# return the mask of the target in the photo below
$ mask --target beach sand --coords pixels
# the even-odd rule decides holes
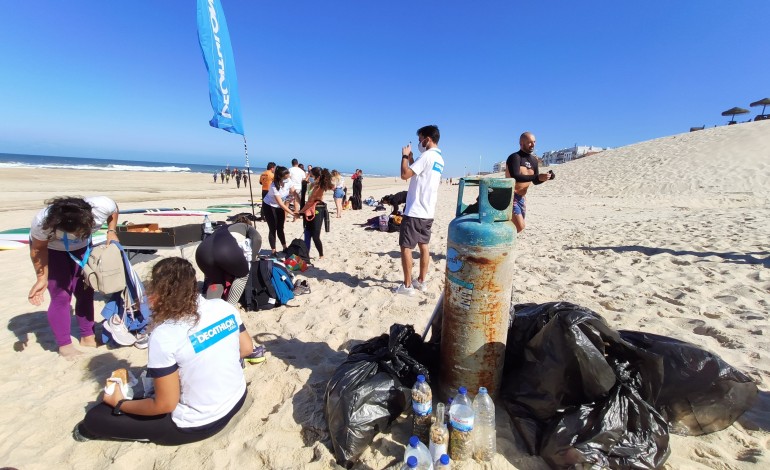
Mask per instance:
[[[714,128],[644,142],[554,167],[558,178],[529,191],[527,228],[517,240],[514,297],[519,302],[571,301],[601,313],[612,327],[653,332],[695,343],[717,354],[756,381],[761,392],[754,406],[726,430],[701,437],[672,436],[668,469],[757,469],[770,467],[770,321],[770,121]],[[96,401],[102,383],[115,367],[128,367],[137,377],[146,363],[146,351],[130,348],[89,350],[80,361],[70,362],[58,357],[44,308],[31,306],[25,298],[35,279],[26,249],[0,252],[0,279],[4,300],[0,315],[7,326],[0,335],[0,355],[5,377],[0,384],[0,464],[25,469],[58,468],[113,469],[335,468],[323,411],[323,396],[327,381],[353,344],[387,332],[392,323],[409,323],[421,334],[443,289],[447,226],[454,216],[457,186],[441,185],[432,241],[429,292],[412,297],[394,296],[390,290],[402,279],[397,234],[363,230],[360,224],[379,213],[366,206],[360,211],[344,211],[342,219],[331,218],[331,232],[322,234],[326,256],[300,277],[308,279],[312,293],[298,296],[286,307],[243,315],[248,331],[269,350],[266,363],[247,366],[245,372],[252,401],[240,417],[223,432],[204,442],[178,447],[163,447],[150,444],[72,440],[71,430]],[[0,230],[27,226],[46,198],[61,195],[108,195],[125,208],[181,206],[197,209],[215,204],[248,202],[248,190],[212,182],[209,175],[59,170],[3,169]],[[410,419],[403,415],[388,433],[379,434],[356,468],[381,469],[401,459],[410,430]],[[490,468],[547,469],[542,459],[526,455],[515,441],[506,412],[497,408],[498,452]],[[363,196],[379,197],[406,189],[406,183],[392,178],[365,178]],[[160,223],[164,226],[201,222],[201,218],[128,215],[120,220]],[[134,260],[136,270],[145,276],[160,256],[138,255]],[[287,223],[287,241],[301,236],[301,222]],[[183,250],[183,256],[194,261],[194,246]],[[485,468],[470,461],[454,468]],[[257,224],[267,247],[266,224]],[[177,256],[180,250],[162,250],[158,255]],[[227,214],[213,214],[212,220],[224,220]]]

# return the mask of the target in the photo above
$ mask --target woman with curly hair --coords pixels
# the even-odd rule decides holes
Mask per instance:
[[[323,200],[323,195],[325,191],[334,190],[334,184],[330,173],[326,168],[313,167],[309,173],[314,179],[313,188],[306,203],[299,212],[303,217],[304,235],[304,239],[308,252],[310,251],[310,240],[312,239],[319,254],[319,260],[324,258],[323,246],[320,237],[322,226],[327,217],[327,207]]]
[[[47,313],[48,321],[58,346],[58,351],[61,356],[71,359],[83,354],[72,343],[70,335],[70,306],[73,294],[76,300],[75,311],[80,331],[80,346],[95,347],[93,289],[85,284],[81,273],[92,247],[91,235],[101,228],[104,223],[108,223],[107,242],[117,241],[116,228],[118,221],[118,207],[112,199],[102,196],[82,198],[78,197],[59,197],[46,201],[47,207],[41,210],[33,219],[30,231],[30,256],[37,278],[28,295],[29,302],[37,306],[43,303],[45,290],[49,292],[51,299]]]
[[[206,300],[198,294],[195,269],[187,260],[177,257],[162,259],[153,267],[149,289],[149,299],[153,312],[148,350],[147,375],[154,379],[155,395],[135,400],[126,400],[118,386],[111,395],[104,394],[102,403],[88,411],[83,421],[75,428],[74,435],[77,440],[106,439],[147,441],[162,445],[178,445],[203,440],[221,431],[241,408],[246,398],[246,382],[239,360],[252,353],[253,343],[241,320],[238,309],[221,299]]]

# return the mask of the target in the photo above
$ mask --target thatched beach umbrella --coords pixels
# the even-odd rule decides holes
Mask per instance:
[[[762,105],[763,109],[761,114],[764,115],[765,113],[765,107],[770,104],[770,98],[765,98],[754,102],[750,104],[750,107],[753,107]]]
[[[722,116],[732,116],[730,122],[734,122],[734,116],[740,114],[745,114],[749,113],[749,111],[743,108],[738,107],[734,107],[721,113]]]

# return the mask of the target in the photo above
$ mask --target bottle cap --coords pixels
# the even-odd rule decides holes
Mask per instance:
[[[459,394],[464,395],[468,394],[467,393],[467,389],[465,387],[461,386],[458,390]]]
[[[448,455],[446,454],[442,454],[440,458],[440,463],[443,465],[448,465],[450,461],[450,459]]]
[[[417,377],[417,381],[421,383],[424,383],[425,381],[426,380],[424,375],[418,375]]]
[[[418,462],[417,457],[413,456],[409,456],[407,460],[407,466],[411,468],[416,468],[418,464]]]
[[[419,443],[419,438],[416,436],[411,436],[409,440],[409,445],[414,448],[417,448]]]
[[[486,388],[484,387],[480,387],[479,390],[479,394],[484,394],[488,393]]]

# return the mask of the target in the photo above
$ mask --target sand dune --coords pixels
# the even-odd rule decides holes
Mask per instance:
[[[521,302],[571,301],[601,312],[613,327],[654,332],[696,343],[718,354],[756,380],[762,392],[755,406],[727,430],[698,438],[672,436],[672,452],[666,468],[766,468],[770,463],[770,320],[770,121],[710,129],[644,142],[555,167],[557,180],[530,189],[527,226],[517,243],[515,298]],[[411,298],[394,296],[389,290],[401,279],[397,235],[364,230],[359,224],[378,213],[368,210],[343,212],[343,219],[332,219],[332,231],[322,235],[328,256],[304,274],[313,292],[297,297],[289,307],[245,315],[247,328],[270,352],[266,363],[245,369],[253,401],[241,418],[224,432],[207,441],[174,449],[137,443],[98,442],[76,443],[69,432],[97,397],[100,382],[119,364],[137,373],[146,365],[146,352],[131,348],[97,349],[75,364],[58,358],[43,310],[27,304],[26,295],[35,278],[25,250],[1,252],[0,283],[6,296],[1,316],[7,326],[0,338],[0,359],[5,364],[6,378],[0,386],[0,464],[29,469],[57,467],[86,469],[117,468],[334,468],[323,412],[323,391],[334,369],[345,359],[350,344],[379,335],[395,322],[414,324],[418,332],[423,329],[443,288],[447,226],[453,217],[457,186],[441,186],[428,293]],[[63,194],[107,194],[127,208],[165,206],[199,208],[218,203],[245,202],[247,191],[212,183],[207,175],[164,175],[51,170],[1,170],[4,197],[0,204],[0,230],[27,225],[45,198]],[[379,434],[357,469],[381,469],[401,458],[410,428],[408,418],[402,417],[387,434]],[[491,468],[547,468],[539,458],[526,455],[514,440],[507,415],[498,411],[498,451]],[[378,197],[407,188],[392,178],[364,179],[364,197]],[[140,255],[135,258],[136,269],[146,274],[159,256]],[[300,235],[301,227],[298,222],[287,227],[288,240]],[[184,217],[162,221],[166,226],[199,221]],[[147,221],[148,216],[130,215],[124,220]],[[183,255],[192,260],[195,248],[188,248]],[[455,468],[483,468],[472,462]],[[258,225],[266,240],[266,226]]]

